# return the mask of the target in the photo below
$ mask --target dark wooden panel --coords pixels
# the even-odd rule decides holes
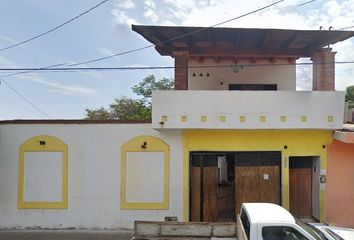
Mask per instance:
[[[241,167],[235,167],[235,212],[236,216],[239,213],[242,203],[247,202],[259,202],[259,179],[258,166],[245,166]]]
[[[204,167],[203,170],[203,219],[201,219],[205,222],[216,222],[217,219],[218,205],[217,191],[218,187],[218,167]]]
[[[312,183],[311,168],[298,168],[296,169],[289,169],[289,175],[290,207],[290,212],[298,217],[308,217],[312,216],[312,197],[311,199],[312,191]]]
[[[220,222],[235,222],[236,218],[235,217],[235,194],[234,192],[235,188],[233,184],[219,184],[218,187],[218,214],[217,221]]]
[[[248,91],[252,91],[273,90],[277,90],[277,84],[229,84],[229,90],[237,90]]]
[[[298,157],[290,157],[289,160],[289,168],[312,168],[312,161],[313,157],[311,156],[302,156]]]
[[[259,184],[260,198],[260,202],[266,202],[271,203],[280,204],[280,170],[279,166],[259,166]]]
[[[191,221],[196,222],[202,221],[201,220],[201,168],[199,167],[192,167],[191,170]]]

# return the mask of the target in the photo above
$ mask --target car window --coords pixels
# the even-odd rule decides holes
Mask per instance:
[[[250,223],[248,219],[248,217],[245,211],[242,209],[240,217],[242,222],[242,224],[244,228],[244,230],[248,239],[250,239]]]
[[[283,226],[268,226],[262,228],[262,236],[263,240],[307,240],[307,238],[305,236],[295,229],[291,227]]]

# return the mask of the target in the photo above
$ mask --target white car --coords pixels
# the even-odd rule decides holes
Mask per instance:
[[[354,229],[338,227],[327,226],[327,225],[315,223],[312,223],[308,225],[310,225],[321,231],[325,237],[327,239],[332,240],[354,240]]]
[[[288,211],[279,205],[267,203],[243,203],[241,209],[240,214],[237,218],[237,222],[238,240],[354,240],[354,230],[352,229],[333,227],[327,226],[323,224],[311,224],[305,223],[291,215]]]

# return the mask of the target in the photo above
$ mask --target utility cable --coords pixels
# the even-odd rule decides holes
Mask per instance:
[[[0,101],[1,99],[2,101],[14,106],[27,112],[32,114],[36,115],[38,114],[27,109],[22,106],[15,103],[4,98],[0,97]]]
[[[84,15],[88,13],[96,8],[100,6],[110,0],[104,0],[99,3],[85,11],[76,16],[61,24],[47,31],[40,34],[34,36],[21,42],[14,44],[4,48],[0,49],[0,52],[3,51],[19,46],[34,40],[50,33],[70,23]]]
[[[46,113],[36,106],[23,95],[12,86],[8,83],[4,79],[0,78],[1,83],[2,82],[8,87],[22,99],[31,106],[39,112],[48,118],[51,119],[51,117]]]
[[[252,11],[233,18],[223,21],[205,28],[203,28],[187,33],[162,41],[157,42],[157,45],[158,44],[162,44],[181,38],[194,34],[198,32],[204,31],[211,28],[230,22],[247,16],[266,9],[271,7],[282,2],[287,1],[285,0],[281,0],[276,2],[275,2],[266,6],[262,7]],[[156,45],[156,44],[151,44],[144,47],[139,48],[126,51],[110,55],[103,57],[77,63],[68,65],[69,67],[72,66],[76,66],[91,63],[100,61],[131,53],[136,52],[153,47]]]
[[[298,7],[303,6],[310,3],[317,1],[315,0],[309,0],[309,1],[301,3],[302,4],[297,5]]]
[[[81,65],[88,63],[96,62],[115,57],[135,52],[150,48],[155,46],[155,44],[151,44],[144,47],[139,48],[130,50],[127,51],[114,54],[104,57],[98,58],[91,60],[77,63],[68,65],[67,66],[71,67]],[[285,0],[281,0],[279,1],[278,1],[258,9],[252,11],[247,13],[227,20],[210,26],[209,29],[210,28],[215,27],[228,22],[253,14],[259,11],[264,10],[282,2],[287,1]],[[197,32],[204,31],[209,28],[201,28],[195,31],[178,36],[164,41],[158,42],[159,43],[166,43],[170,41],[172,41],[176,39],[185,37],[185,36],[193,34]],[[1,75],[0,77],[7,77],[32,72],[38,70],[30,70],[32,71],[27,71],[15,73],[13,74]],[[40,68],[36,68],[42,70],[48,68],[46,67],[42,67]],[[109,0],[106,0],[100,3],[101,4]],[[66,65],[64,64],[56,64],[59,65]],[[1,48],[0,51],[2,50]]]
[[[354,28],[354,25],[346,27],[342,28],[339,28],[339,30],[344,30],[352,28]]]
[[[4,74],[6,75],[0,75],[0,78],[13,76],[27,73],[35,72],[37,70],[25,70],[27,71],[22,71],[14,73]],[[44,67],[38,69],[42,70],[49,69],[53,67],[57,67],[67,65],[67,63],[60,63],[62,64],[57,64]]]
[[[125,70],[153,70],[174,69],[176,66],[148,66],[134,67],[126,66],[124,67],[69,67],[71,68],[66,67],[44,68],[0,68],[0,71],[15,71],[40,72],[72,72],[93,71],[102,71]],[[237,64],[215,65],[207,65],[193,66],[181,67],[179,68],[195,69],[218,68],[231,68],[237,66],[242,68],[247,67],[261,67],[284,66],[294,66],[313,65],[313,62],[303,62],[299,63],[295,63],[261,64]],[[318,62],[314,64],[354,64],[354,61],[338,61],[334,62]]]

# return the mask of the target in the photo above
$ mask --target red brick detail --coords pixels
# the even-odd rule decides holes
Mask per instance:
[[[188,56],[178,55],[179,56],[175,56],[175,90],[188,90]]]
[[[336,52],[333,52],[329,50],[327,51],[319,51],[313,54],[312,58],[313,64],[313,91],[334,91],[335,89],[335,56]]]

